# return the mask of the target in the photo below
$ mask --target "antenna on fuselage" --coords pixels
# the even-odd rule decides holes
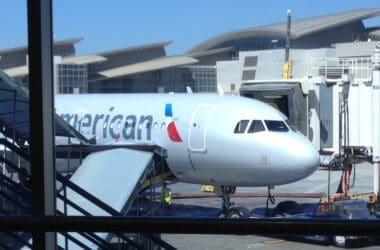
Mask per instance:
[[[219,94],[219,95],[223,96],[224,95],[224,91],[220,84],[217,84],[217,90]]]

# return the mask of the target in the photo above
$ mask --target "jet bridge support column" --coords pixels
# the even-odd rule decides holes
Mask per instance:
[[[377,42],[375,52],[373,60],[373,76],[372,80],[373,96],[372,100],[373,110],[372,129],[373,127],[373,154],[374,176],[374,192],[379,198],[380,184],[380,42]]]

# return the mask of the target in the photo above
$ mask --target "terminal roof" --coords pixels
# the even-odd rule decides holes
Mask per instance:
[[[28,75],[29,71],[28,66],[26,65],[21,65],[23,66],[19,66],[6,69],[3,70],[5,73],[11,77],[16,77]]]
[[[359,9],[350,11],[327,15],[316,17],[308,18],[292,21],[292,28],[291,35],[293,39],[302,37],[314,33],[322,31],[346,24],[355,22],[380,15],[380,8],[372,8],[370,9]],[[276,36],[280,38],[286,38],[286,22],[267,25],[238,30],[226,33],[210,39],[198,45],[190,50],[189,53],[191,53],[208,50],[213,48],[219,44],[234,39],[236,39],[257,36]]]
[[[92,55],[74,56],[66,57],[62,58],[61,64],[89,64],[103,62],[107,60],[108,59],[104,57],[99,55],[92,54]]]
[[[173,67],[186,65],[193,64],[198,62],[198,60],[187,56],[172,56],[170,57],[162,57],[155,59],[128,65],[123,66],[99,72],[99,74],[106,76],[108,78],[113,78],[133,74],[151,71],[156,70]]]
[[[8,49],[0,50],[0,55],[13,54],[11,53],[23,52],[27,53],[28,47],[26,46],[19,46],[21,47],[10,48]],[[84,38],[75,38],[71,39],[62,40],[58,41],[54,41],[53,45],[56,46],[61,46],[74,44],[79,42]]]
[[[236,49],[233,47],[227,47],[225,48],[215,49],[204,51],[196,52],[187,54],[187,56],[193,57],[196,58],[207,56],[213,55],[217,54],[222,53],[233,51]]]
[[[173,41],[164,41],[162,42],[154,43],[136,46],[126,48],[111,50],[107,51],[99,52],[97,54],[105,57],[113,55],[117,55],[123,53],[131,52],[135,51],[139,51],[153,48],[157,48],[164,47],[171,43]]]

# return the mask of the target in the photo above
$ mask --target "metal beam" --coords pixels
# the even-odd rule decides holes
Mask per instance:
[[[289,8],[287,11],[287,27],[286,38],[285,55],[285,62],[289,61],[289,55],[291,43],[291,11]]]
[[[216,218],[187,218],[133,217],[77,216],[47,216],[41,217],[29,216],[25,217],[15,216],[6,216],[0,217],[0,231],[8,232],[12,231],[35,232],[80,232],[147,233],[190,234],[227,234],[236,235],[259,234],[280,234],[289,235],[293,234],[314,235],[377,235],[380,230],[380,225],[379,220],[362,220],[320,219],[316,220],[306,219],[280,219],[276,218],[264,219],[256,219],[248,218],[234,219],[226,218],[222,219]]]
[[[52,53],[52,0],[28,0],[28,45],[29,63],[30,123],[31,172],[32,176],[31,180],[32,188],[32,214],[35,216],[55,215],[55,188],[54,143],[54,105]],[[33,234],[33,249],[56,249],[56,238],[55,233],[39,232]]]

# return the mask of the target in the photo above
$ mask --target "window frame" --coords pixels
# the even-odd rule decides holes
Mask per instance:
[[[246,133],[249,123],[250,125],[250,120],[246,119],[242,119],[244,120],[240,120],[235,126],[234,130],[234,134],[242,134]],[[239,127],[243,124],[244,125],[243,129],[242,129]]]

